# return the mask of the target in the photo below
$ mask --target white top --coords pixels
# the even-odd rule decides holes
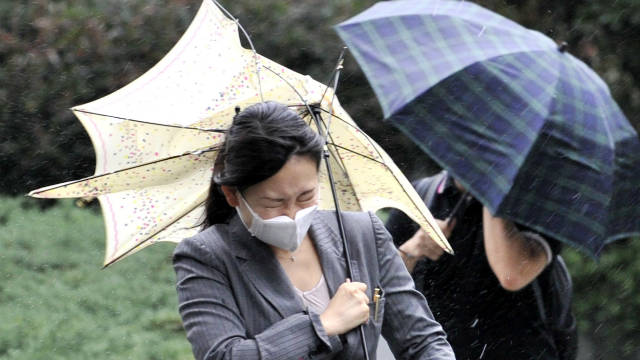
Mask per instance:
[[[327,284],[323,275],[322,275],[319,281],[313,288],[308,291],[302,291],[295,287],[294,288],[296,292],[302,299],[304,304],[309,310],[313,310],[315,313],[320,314],[324,312],[328,305],[330,300],[330,296],[329,291]]]

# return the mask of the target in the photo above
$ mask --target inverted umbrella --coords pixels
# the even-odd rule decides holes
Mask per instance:
[[[330,134],[328,147],[340,209],[373,211],[385,207],[399,208],[431,232],[445,250],[452,250],[429,212],[404,176],[384,151],[359,128],[341,107],[330,89],[307,76],[303,76],[242,47],[239,40],[237,23],[228,19],[212,1],[205,0],[183,37],[161,61],[135,81],[108,96],[72,109],[90,135],[96,154],[96,174],[90,177],[31,191],[30,196],[50,198],[98,196],[103,211],[107,241],[105,266],[110,264],[154,242],[163,241],[177,242],[196,233],[204,214],[203,205],[207,195],[214,159],[237,106],[244,107],[263,100],[273,100],[303,109],[310,103],[323,114],[321,127],[329,126]],[[326,170],[320,169],[320,208],[333,210],[334,204]],[[310,126],[317,127],[310,119]]]
[[[612,98],[606,84],[587,66],[543,34],[525,28],[503,17],[470,2],[432,0],[428,1],[407,1],[379,3],[337,26],[337,32],[349,47],[372,85],[386,118],[400,129],[471,191],[495,215],[508,218],[578,247],[597,257],[606,242],[640,233],[640,142],[637,134]]]

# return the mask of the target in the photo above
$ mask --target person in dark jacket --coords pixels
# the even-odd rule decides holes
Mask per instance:
[[[548,265],[560,250],[560,243],[507,220],[493,216],[482,204],[471,196],[460,183],[443,171],[435,176],[419,180],[414,184],[422,198],[431,197],[425,201],[454,249],[455,255],[445,254],[428,235],[400,211],[392,211],[386,225],[408,269],[414,278],[417,288],[425,294],[436,319],[443,325],[458,360],[495,359],[524,360],[535,359],[555,360],[559,358],[550,332],[541,319],[537,302],[531,284],[537,278],[544,278],[548,272]]]

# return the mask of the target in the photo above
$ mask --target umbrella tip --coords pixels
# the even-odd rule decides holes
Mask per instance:
[[[565,40],[558,45],[558,51],[562,53],[565,53],[568,47],[568,44]]]
[[[240,113],[241,109],[240,106],[235,106],[235,113],[236,115]]]

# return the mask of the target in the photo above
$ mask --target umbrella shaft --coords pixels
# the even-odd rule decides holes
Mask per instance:
[[[334,201],[338,226],[343,245],[346,262],[347,274],[350,279],[353,279],[353,274],[351,265],[351,261],[348,244],[347,243],[338,199],[331,167],[329,159],[330,155],[328,149],[324,149],[323,156],[325,162],[333,199]],[[369,355],[368,355],[366,338],[364,332],[364,326],[360,324],[359,329],[360,336],[362,343],[363,351],[365,356],[365,360],[369,360]],[[321,133],[321,121],[319,120],[320,114],[317,109],[313,109],[312,114],[315,121],[319,133]],[[326,142],[328,139],[325,139],[325,144]]]

